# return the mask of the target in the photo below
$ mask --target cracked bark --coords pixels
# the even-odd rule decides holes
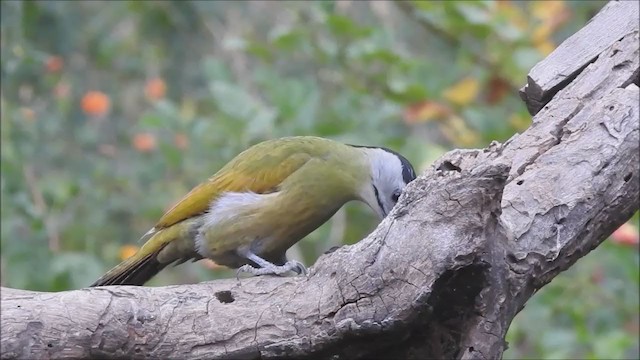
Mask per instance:
[[[597,56],[576,67],[582,69],[550,96],[537,113],[529,129],[502,144],[494,143],[482,150],[455,150],[445,155],[415,181],[410,184],[393,211],[366,239],[319,257],[308,277],[227,279],[197,284],[153,288],[120,286],[49,293],[3,288],[1,305],[2,359],[29,358],[189,358],[193,359],[270,358],[443,358],[488,359],[500,358],[505,347],[504,337],[511,321],[535,292],[599,244],[638,209],[640,166],[639,152],[638,25],[634,27],[620,36],[597,45]],[[613,2],[601,11],[617,10],[617,24],[637,15],[636,2]],[[559,73],[556,60],[535,71]],[[586,26],[595,26],[609,17],[599,15]],[[572,37],[569,44],[581,43]]]

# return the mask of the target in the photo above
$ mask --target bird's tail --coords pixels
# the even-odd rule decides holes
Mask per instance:
[[[91,285],[90,287],[114,285],[132,285],[141,286],[163,269],[169,263],[162,263],[158,261],[157,257],[159,253],[164,247],[164,245],[156,250],[145,254],[140,251],[131,257],[125,260],[121,263],[110,270]]]
[[[198,255],[193,249],[193,243],[189,236],[190,223],[179,224],[160,230],[153,229],[142,238],[147,239],[144,245],[132,256],[110,270],[91,285],[91,287],[111,285],[134,285],[141,286],[149,280],[169,264],[176,261],[183,262]]]

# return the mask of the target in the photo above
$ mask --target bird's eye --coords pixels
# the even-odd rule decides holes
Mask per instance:
[[[398,199],[399,199],[400,193],[401,192],[397,191],[392,194],[391,198],[394,203],[397,203]]]

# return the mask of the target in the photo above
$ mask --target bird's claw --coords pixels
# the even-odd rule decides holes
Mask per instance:
[[[287,266],[288,263],[291,268],[290,270],[294,272],[299,275],[307,275],[307,270],[305,266],[301,263],[297,261],[293,260],[286,262],[283,266]]]
[[[303,264],[295,260],[291,260],[280,266],[273,266],[258,268],[252,266],[248,264],[243,265],[237,270],[236,274],[236,278],[239,279],[240,273],[249,273],[255,276],[266,275],[276,275],[280,276],[288,272],[288,271],[292,271],[299,275],[307,275],[307,271]]]

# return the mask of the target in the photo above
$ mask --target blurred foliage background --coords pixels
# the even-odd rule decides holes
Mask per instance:
[[[531,67],[582,26],[604,5],[604,1],[448,1],[444,2],[324,1],[319,2],[229,1],[24,1],[1,1],[1,191],[2,286],[51,292],[84,287],[137,249],[138,240],[171,204],[249,145],[274,137],[311,134],[352,143],[388,146],[404,154],[421,170],[450,148],[485,147],[492,140],[502,141],[527,128],[531,120],[517,93]],[[505,358],[638,358],[638,284],[638,214],[609,240],[535,295],[511,326]],[[362,205],[352,203],[290,251],[290,256],[310,265],[330,246],[358,241],[376,226],[374,215]],[[149,285],[185,283],[230,276],[234,273],[207,260],[162,271]]]

